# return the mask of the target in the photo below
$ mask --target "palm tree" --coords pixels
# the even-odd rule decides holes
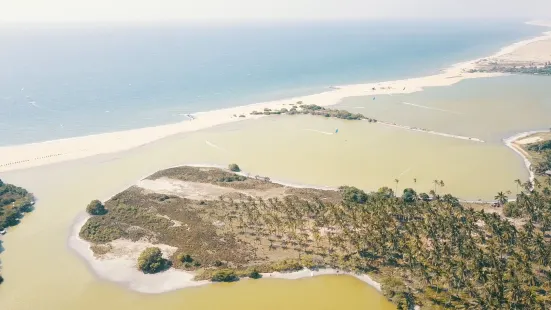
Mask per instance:
[[[496,199],[500,206],[502,206],[508,201],[508,197],[502,192],[498,192],[498,193],[494,198]]]
[[[398,187],[399,179],[395,179],[394,181],[396,184],[396,188],[395,195],[398,196]]]
[[[519,185],[520,187],[522,183],[520,179],[517,179],[513,181],[516,183],[517,187],[517,196],[519,193]]]
[[[417,180],[416,178],[415,178],[413,179],[415,190],[416,192],[417,190],[416,186]]]
[[[435,180],[433,181],[434,187],[434,192],[437,193],[436,188],[438,186],[440,186],[440,182],[439,180]]]

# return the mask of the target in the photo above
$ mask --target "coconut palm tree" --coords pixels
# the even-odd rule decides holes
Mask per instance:
[[[496,199],[500,206],[502,206],[508,201],[508,197],[502,192],[498,192],[498,194],[493,198]]]
[[[434,187],[434,192],[437,193],[436,187],[439,186],[440,186],[440,182],[439,180],[435,180],[433,181]]]
[[[517,193],[516,193],[518,196],[519,192],[519,187],[520,187],[522,183],[520,179],[518,179],[514,180],[514,181],[517,186]]]
[[[396,184],[396,186],[395,195],[398,196],[398,187],[399,179],[395,179],[394,181]]]
[[[417,178],[415,178],[413,179],[415,191],[417,192],[417,186],[416,188]]]

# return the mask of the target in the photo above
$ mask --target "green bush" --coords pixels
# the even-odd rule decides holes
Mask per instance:
[[[410,188],[406,188],[403,192],[402,199],[406,202],[411,203],[416,201],[417,199],[417,194],[414,190]]]
[[[255,269],[254,269],[250,272],[249,277],[250,278],[255,279],[259,279],[262,278],[262,275]]]
[[[236,175],[227,176],[223,177],[219,179],[218,178],[218,182],[228,182],[245,181],[246,179],[246,177],[238,175],[234,174]]]
[[[86,209],[87,212],[91,215],[103,215],[107,213],[107,210],[103,204],[98,200],[93,200],[93,201],[89,203]]]
[[[183,263],[190,263],[194,261],[192,257],[188,254],[181,253],[177,255],[177,260]]]
[[[2,276],[0,274],[0,284],[2,284],[4,280]],[[1,183],[1,179],[0,181]]]
[[[233,163],[228,166],[228,167],[230,171],[236,172],[240,172],[241,170],[239,166],[237,164]]]
[[[147,274],[157,273],[161,271],[166,269],[169,265],[167,260],[162,257],[162,253],[159,247],[151,247],[144,250],[140,255],[138,259],[138,269]]]
[[[214,273],[211,279],[211,281],[216,282],[234,282],[239,280],[239,278],[233,270],[225,269],[224,270],[220,270]]]
[[[342,194],[342,197],[345,202],[357,203],[362,204],[366,203],[368,199],[368,195],[362,190],[359,189],[355,187],[347,186],[343,186],[339,188]]]

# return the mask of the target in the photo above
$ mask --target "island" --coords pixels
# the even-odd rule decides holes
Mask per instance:
[[[14,185],[5,183],[0,178],[0,236],[6,234],[8,228],[19,224],[25,213],[32,211],[34,203],[34,199],[32,195],[22,188]],[[4,280],[0,273],[0,285]]]
[[[551,230],[551,180],[533,187],[531,181],[520,187],[514,206],[514,218],[501,215],[504,205],[512,203],[498,193],[498,204],[473,205],[441,192],[443,181],[435,182],[435,189],[429,193],[418,193],[410,187],[400,192],[387,187],[369,193],[351,186],[330,189],[283,185],[261,176],[252,177],[236,170],[232,163],[232,170],[215,167],[182,166],[157,172],[104,202],[94,201],[87,208],[89,214],[78,228],[78,235],[94,253],[93,260],[100,263],[124,257],[133,259],[129,268],[149,279],[176,269],[193,276],[194,283],[231,282],[245,278],[280,277],[294,278],[319,274],[347,274],[355,276],[375,286],[400,309],[423,308],[508,308],[545,309],[551,307],[551,244],[549,234]],[[168,281],[160,284],[166,290]]]

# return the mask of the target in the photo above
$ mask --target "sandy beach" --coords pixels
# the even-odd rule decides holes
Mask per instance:
[[[178,123],[139,129],[107,133],[28,144],[0,147],[0,172],[28,168],[87,157],[100,154],[112,153],[130,149],[179,133],[195,131],[223,124],[262,117],[262,115],[249,115],[253,110],[262,111],[265,107],[275,110],[290,106],[298,101],[321,106],[328,106],[336,104],[344,98],[355,96],[368,96],[418,92],[427,87],[447,86],[452,85],[466,79],[491,77],[504,75],[499,73],[468,73],[467,71],[477,67],[481,61],[511,57],[530,60],[536,57],[543,59],[550,57],[551,39],[551,32],[545,32],[540,36],[513,44],[502,49],[494,55],[456,64],[438,74],[416,78],[391,81],[333,87],[322,93],[274,101],[260,103],[206,112],[195,113],[192,120]],[[536,22],[531,23],[549,27],[550,23]],[[455,137],[460,139],[477,140],[467,137]],[[234,117],[234,115],[244,115],[247,117]],[[404,130],[415,130],[415,128],[404,128]],[[422,130],[429,133],[436,134],[428,130]],[[453,137],[448,133],[443,135]]]

